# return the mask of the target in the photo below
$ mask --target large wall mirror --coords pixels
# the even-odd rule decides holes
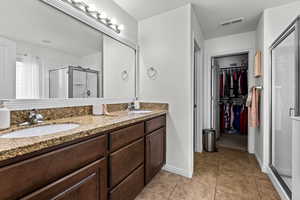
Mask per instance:
[[[135,98],[136,50],[108,36],[39,0],[28,0],[24,1],[16,0],[6,0],[1,3],[0,11],[1,15],[6,17],[0,18],[0,99],[55,99],[78,98]]]

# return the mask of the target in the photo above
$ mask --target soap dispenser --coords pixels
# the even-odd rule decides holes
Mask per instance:
[[[4,102],[3,100],[0,100],[0,130],[2,130],[10,128],[10,111],[9,109],[5,107]]]

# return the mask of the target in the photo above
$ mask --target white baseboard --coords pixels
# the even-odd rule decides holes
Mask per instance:
[[[256,153],[255,156],[259,164],[262,171],[262,172],[266,173],[269,177],[273,185],[280,196],[282,200],[290,200],[288,196],[285,192],[283,188],[281,186],[277,179],[270,168],[267,166],[263,165],[263,162],[262,161]]]
[[[269,167],[267,167],[268,175],[273,185],[280,196],[282,200],[290,200],[290,199],[284,190],[275,176],[272,171]]]
[[[179,168],[166,164],[163,168],[163,170],[176,174],[182,176],[189,178],[192,178],[192,173],[186,171],[186,170]]]
[[[262,172],[267,173],[268,173],[267,167],[265,166],[259,156],[255,153],[254,156],[255,154],[256,160],[257,160],[262,171]]]

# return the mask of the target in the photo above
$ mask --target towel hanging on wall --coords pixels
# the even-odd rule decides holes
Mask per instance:
[[[253,87],[249,96],[251,95],[251,98],[248,98],[247,101],[247,106],[249,106],[250,107],[249,112],[250,113],[249,122],[250,126],[254,128],[258,128],[260,124],[260,98],[261,94],[260,93],[260,89]]]
[[[262,54],[261,51],[257,51],[255,56],[255,60],[254,75],[255,77],[259,77],[262,76],[261,62],[261,58]]]

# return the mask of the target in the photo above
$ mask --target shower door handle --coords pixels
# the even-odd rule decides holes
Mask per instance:
[[[293,108],[290,108],[289,111],[289,115],[290,117],[294,117],[295,115],[295,110],[297,109]]]

